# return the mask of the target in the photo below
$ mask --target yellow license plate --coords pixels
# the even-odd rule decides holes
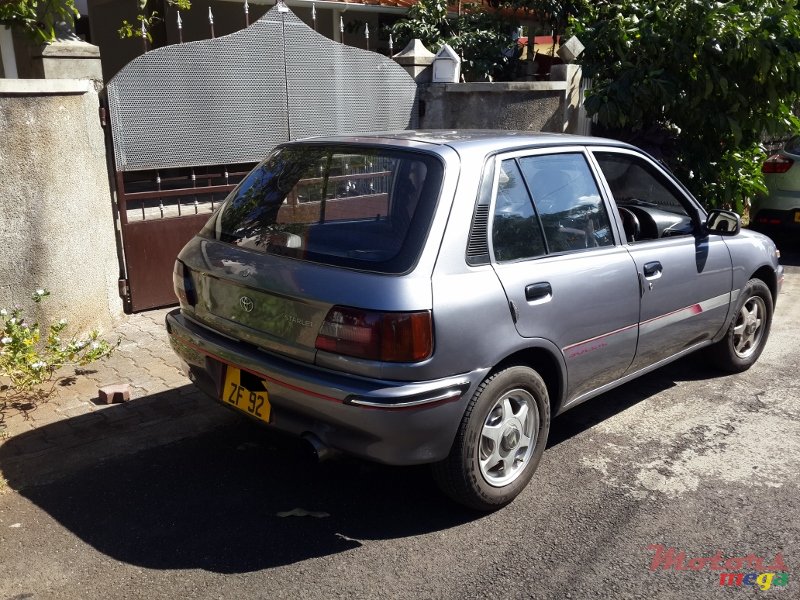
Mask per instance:
[[[796,211],[794,215],[794,220],[796,223],[800,223],[800,211]]]
[[[238,368],[229,365],[226,370],[225,381],[222,392],[222,401],[267,423],[270,422],[271,407],[265,381],[246,373],[243,383],[242,371]],[[262,389],[257,389],[258,385]]]

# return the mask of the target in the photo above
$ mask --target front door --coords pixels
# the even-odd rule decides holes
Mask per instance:
[[[689,198],[655,163],[636,153],[620,149],[602,149],[593,152],[626,227],[627,247],[635,263],[641,287],[641,311],[638,343],[635,360],[628,370],[632,373],[713,337],[723,325],[727,316],[732,284],[731,258],[722,237],[703,234],[700,225],[700,214]]]

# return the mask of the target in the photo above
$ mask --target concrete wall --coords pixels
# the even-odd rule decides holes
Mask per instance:
[[[420,127],[425,129],[450,128],[492,129],[564,132],[567,106],[567,81],[544,81],[537,82],[477,83],[431,84],[423,88],[421,95],[424,113],[421,119]]]
[[[90,80],[28,80],[0,80],[0,259],[0,307],[7,307],[14,303],[30,308],[30,294],[37,288],[48,288],[53,295],[41,304],[39,319],[67,318],[75,329],[69,331],[84,331],[92,328],[107,329],[123,311],[118,289],[119,266],[103,133],[98,116],[98,95]]]

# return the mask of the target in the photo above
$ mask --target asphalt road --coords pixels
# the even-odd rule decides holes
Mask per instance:
[[[298,444],[243,422],[227,422],[198,436],[63,473],[56,481],[0,495],[0,598],[504,598],[665,598],[800,597],[800,354],[797,324],[800,313],[800,250],[784,248],[787,279],[778,304],[771,339],[759,363],[745,374],[723,377],[692,356],[575,409],[554,421],[550,445],[531,484],[513,504],[491,515],[477,515],[454,506],[436,491],[425,468],[389,468],[346,458],[316,466],[303,457]],[[719,573],[706,565],[697,570],[650,569],[657,543],[695,557],[763,557],[767,568],[779,552],[788,570],[788,585],[763,590],[750,586],[733,589],[719,586]],[[279,516],[296,508],[316,513],[308,516]],[[10,482],[22,473],[5,473]]]

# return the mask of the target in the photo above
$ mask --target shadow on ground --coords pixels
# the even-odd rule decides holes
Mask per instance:
[[[682,359],[581,404],[569,410],[558,417],[552,422],[548,444],[548,448],[566,441],[588,429],[645,400],[675,386],[676,382],[706,380],[723,377],[725,373],[709,366],[695,354]]]
[[[346,457],[319,465],[311,461],[303,443],[236,418],[216,423],[197,435],[124,455],[117,454],[64,473],[53,481],[22,487],[20,493],[85,542],[116,560],[153,569],[200,569],[223,573],[249,572],[347,551],[360,545],[360,540],[391,539],[444,530],[482,517],[459,507],[437,493],[426,467],[391,468]],[[568,441],[573,436],[682,380],[713,377],[714,373],[681,361],[572,410],[554,421],[550,446]],[[56,453],[40,451],[22,462],[15,447],[37,431],[16,437],[0,447],[0,468],[12,487],[31,480],[30,470]],[[87,430],[97,437],[108,436],[108,427],[96,413],[43,427],[47,439],[69,438],[62,430],[81,426],[81,420],[87,420]],[[131,424],[113,431],[114,441],[122,448],[142,432]],[[277,513],[298,508],[330,515],[322,517],[279,517]],[[159,395],[158,403],[168,405],[179,397],[177,391]],[[106,411],[125,410],[114,406]]]

